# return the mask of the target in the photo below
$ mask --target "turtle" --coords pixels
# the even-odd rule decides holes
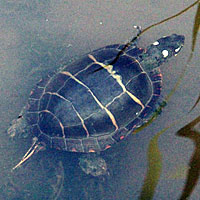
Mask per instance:
[[[99,176],[107,173],[107,166],[105,161],[99,154],[103,151],[105,151],[126,138],[129,134],[143,125],[150,119],[155,112],[161,95],[162,83],[162,75],[160,66],[170,58],[177,55],[180,51],[184,44],[184,35],[173,34],[171,35],[162,37],[145,48],[139,48],[136,41],[126,48],[124,44],[112,44],[90,52],[68,65],[64,65],[60,70],[46,76],[39,81],[31,92],[27,103],[20,113],[17,119],[13,120],[11,126],[8,130],[8,134],[12,137],[21,137],[24,133],[32,136],[33,142],[31,147],[19,163],[13,169],[13,170],[19,167],[35,153],[46,148],[64,151],[80,153],[79,165],[84,172],[93,176]]]

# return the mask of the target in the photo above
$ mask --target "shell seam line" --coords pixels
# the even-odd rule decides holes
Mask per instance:
[[[64,72],[60,72],[62,73],[68,76],[69,76],[78,83],[87,89],[88,91],[92,96],[97,103],[101,108],[102,109],[104,109],[108,115],[116,129],[118,129],[118,126],[114,116],[106,107],[101,104],[101,103],[94,94],[89,88],[89,87],[82,82],[74,76],[69,72],[67,71],[62,71]]]
[[[53,95],[57,96],[65,101],[69,102],[71,105],[73,109],[77,115],[80,120],[83,127],[86,132],[88,138],[89,136],[89,132],[86,126],[85,125],[83,118],[81,116],[75,108],[72,103],[72,102],[62,96],[57,93],[47,92],[48,93],[52,95]]]
[[[144,105],[143,104],[137,97],[127,90],[125,86],[122,82],[122,77],[119,75],[115,73],[117,72],[113,70],[113,65],[106,65],[102,63],[97,61],[94,57],[93,55],[89,54],[88,53],[88,57],[94,61],[94,63],[98,64],[102,67],[107,70],[110,75],[114,78],[121,87],[123,91],[124,92],[128,94],[131,98],[134,101],[142,107],[142,109],[144,109]]]

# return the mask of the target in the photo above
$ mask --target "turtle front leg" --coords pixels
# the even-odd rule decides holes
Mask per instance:
[[[104,159],[95,153],[87,153],[89,154],[81,155],[81,157],[79,159],[79,165],[82,170],[83,171],[87,174],[91,175],[95,177],[103,175],[109,174],[107,170],[107,165]]]
[[[10,138],[14,139],[15,138],[26,138],[28,135],[30,131],[29,129],[30,129],[25,119],[25,115],[26,105],[22,110],[16,120],[15,118],[11,123],[11,124],[10,128],[7,131],[7,132],[10,137]]]

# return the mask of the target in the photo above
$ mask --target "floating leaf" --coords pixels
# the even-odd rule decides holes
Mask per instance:
[[[190,139],[194,142],[195,146],[195,149],[192,156],[189,164],[189,168],[187,176],[187,178],[180,200],[186,200],[191,194],[197,184],[199,178],[200,172],[200,116],[179,130],[177,133],[178,136],[186,137]]]
[[[172,19],[177,17],[177,16],[181,15],[193,7],[200,2],[199,1],[199,0],[195,2],[183,10],[176,14],[165,19],[160,21],[160,22],[153,24],[149,26],[140,32],[134,37],[133,37],[131,41],[126,44],[125,44],[124,48],[120,51],[114,60],[115,62],[112,61],[112,64],[114,64],[122,53],[131,45],[136,41],[136,39],[146,32],[148,30],[163,23],[168,21]],[[199,13],[197,13],[196,18],[197,24],[196,22],[195,27],[193,31],[193,35],[197,36],[197,32],[198,32],[197,28],[199,25],[198,21],[199,19]],[[196,38],[195,36],[195,40],[193,42],[195,45]]]
[[[148,169],[146,177],[143,184],[142,191],[140,195],[140,200],[144,200],[148,199],[149,200],[153,198],[154,192],[159,180],[161,174],[162,166],[162,156],[159,150],[158,145],[158,139],[160,135],[162,133],[161,131],[158,135],[154,136],[152,140],[150,142],[148,152]]]
[[[199,0],[195,2],[191,5],[185,9],[176,14],[165,19],[157,23],[153,24],[149,26],[143,30],[138,32],[138,34],[132,38],[129,42],[125,44],[121,51],[120,50],[112,62],[107,65],[112,65],[116,63],[119,57],[125,52],[127,48],[131,45],[144,33],[148,30],[163,23],[172,19],[184,13],[190,9],[199,2]],[[93,73],[103,69],[101,66],[100,68],[99,68],[93,72]]]
[[[198,6],[195,18],[195,20],[193,28],[193,34],[192,47],[192,51],[193,53],[195,48],[197,36],[200,26],[200,3],[199,3]],[[196,1],[199,2],[200,1]]]
[[[159,180],[162,168],[162,156],[160,153],[158,144],[158,140],[161,135],[168,129],[172,127],[176,124],[180,122],[182,118],[177,120],[174,123],[167,127],[163,129],[154,136],[149,145],[148,156],[148,169],[147,173],[142,190],[140,197],[140,200],[151,199],[153,199],[154,194],[158,181]],[[198,7],[193,30],[193,39],[191,51],[191,54],[178,79],[174,87],[171,91],[167,96],[165,100],[166,100],[167,103],[171,97],[177,89],[185,75],[186,70],[193,56],[193,53],[196,41],[197,34],[199,29],[200,13],[200,7],[198,4]],[[195,5],[199,3],[199,0],[194,3],[185,9],[175,15],[161,21],[148,27],[141,32],[141,34],[142,34],[151,28],[156,26],[169,20],[182,14],[187,11]],[[154,121],[156,117],[153,117],[149,123],[146,125],[148,125]],[[199,97],[197,101],[191,110],[198,104],[199,100]],[[197,178],[199,174],[197,175],[196,173],[196,178]],[[182,196],[186,195],[184,193]],[[189,183],[187,186],[189,187]],[[181,198],[181,200],[185,199]]]
[[[192,44],[190,57],[192,58],[196,43],[197,35],[199,31],[200,27],[200,4],[199,2],[197,11],[196,13],[194,25],[193,30]],[[196,107],[200,100],[200,94],[196,102],[192,108],[191,108],[190,112]]]
[[[187,173],[188,167],[183,165],[182,165],[180,166],[179,166],[172,170],[174,171],[169,170],[171,171],[170,172],[166,178],[169,179],[185,179]]]
[[[194,105],[189,112],[191,112],[197,105],[200,101],[200,94],[197,100]]]

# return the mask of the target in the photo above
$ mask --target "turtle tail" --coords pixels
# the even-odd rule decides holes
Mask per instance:
[[[39,138],[35,137],[33,138],[33,142],[31,146],[23,157],[19,163],[12,168],[12,171],[19,167],[23,164],[34,154],[38,153],[40,151],[45,149],[45,145],[43,143],[39,142],[38,143],[38,139]]]

